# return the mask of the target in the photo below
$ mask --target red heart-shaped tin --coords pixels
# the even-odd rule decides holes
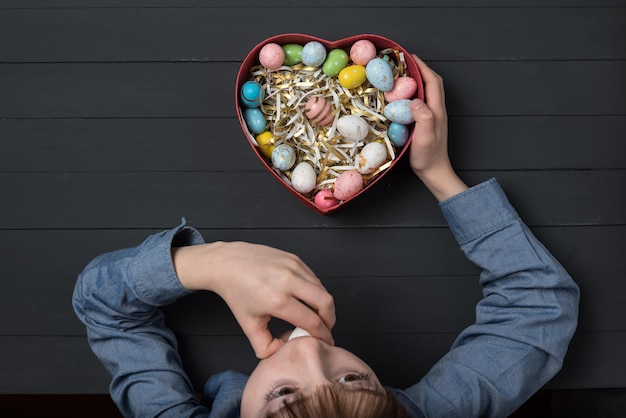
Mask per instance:
[[[235,100],[238,119],[251,147],[267,170],[296,197],[307,206],[320,214],[328,214],[333,212],[364,193],[387,174],[409,148],[413,131],[414,125],[409,126],[410,132],[407,142],[401,147],[395,147],[395,158],[390,161],[386,169],[367,181],[362,189],[356,194],[329,208],[318,207],[314,202],[312,195],[299,193],[272,166],[272,161],[262,154],[256,143],[255,136],[250,131],[244,118],[240,96],[241,86],[251,79],[251,69],[259,65],[259,53],[264,46],[270,43],[281,45],[295,44],[304,45],[311,41],[317,41],[325,47],[327,52],[336,49],[342,49],[348,53],[352,45],[359,40],[367,40],[373,43],[377,51],[391,49],[396,51],[404,56],[406,74],[414,79],[417,83],[417,90],[414,96],[423,100],[424,94],[422,80],[416,64],[408,51],[395,42],[382,36],[371,34],[357,35],[334,41],[328,41],[311,35],[292,33],[273,36],[259,43],[247,54],[241,65],[237,76],[235,90]]]

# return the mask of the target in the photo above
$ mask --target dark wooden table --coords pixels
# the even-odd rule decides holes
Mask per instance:
[[[557,389],[626,388],[626,144],[626,8],[622,0],[391,0],[319,1],[309,7],[293,1],[87,0],[75,1],[4,0],[0,2],[0,344],[0,394],[106,394],[109,378],[88,347],[84,330],[71,309],[71,294],[77,274],[91,258],[102,252],[137,244],[148,234],[177,225],[183,215],[210,240],[246,240],[275,246],[301,255],[335,295],[338,313],[336,340],[369,361],[385,383],[404,386],[417,380],[448,348],[457,333],[474,320],[474,305],[480,297],[476,268],[462,257],[433,199],[412,174],[405,159],[375,187],[331,216],[321,216],[306,208],[271,178],[251,151],[234,114],[234,80],[241,61],[252,47],[272,34],[303,32],[331,40],[361,33],[376,33],[392,39],[418,54],[445,78],[450,119],[450,153],[462,178],[471,184],[496,176],[529,226],[571,273],[582,289],[580,324],[563,369],[548,387]],[[179,336],[186,367],[198,386],[212,373],[228,368],[248,371],[255,363],[252,352],[226,307],[213,295],[198,294],[167,308],[169,321]]]

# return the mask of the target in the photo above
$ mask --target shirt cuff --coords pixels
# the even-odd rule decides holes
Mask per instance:
[[[468,189],[439,203],[443,214],[449,225],[457,241],[461,245],[496,230],[500,229],[514,220],[520,219],[517,213],[510,204],[504,192],[494,177],[493,178]]]
[[[183,218],[182,223],[176,228],[158,233],[147,238],[137,249],[137,253],[129,267],[130,276],[138,296],[143,302],[153,306],[164,306],[172,303],[178,299],[193,292],[185,288],[181,283],[177,275],[172,258],[171,248],[185,246],[203,244],[204,240],[200,233],[194,228],[186,226],[186,222]]]

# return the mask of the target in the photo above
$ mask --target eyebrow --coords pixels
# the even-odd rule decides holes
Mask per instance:
[[[367,380],[361,382],[366,384],[356,384],[347,385],[336,383],[331,383],[317,387],[314,391],[306,395],[301,392],[297,392],[289,401],[281,400],[281,405],[274,411],[271,413],[280,413],[285,410],[288,406],[297,402],[301,402],[305,401],[320,391],[326,389],[324,388],[332,387],[339,392],[354,392],[363,393],[368,395],[375,394],[384,394],[384,387],[375,381]],[[272,406],[268,402],[261,411],[262,413],[261,418],[267,418],[271,412],[267,410]]]

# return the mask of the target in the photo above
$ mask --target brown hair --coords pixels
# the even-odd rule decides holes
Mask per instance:
[[[332,418],[356,417],[361,418],[411,418],[408,413],[399,401],[392,393],[385,389],[350,388],[340,384],[330,384],[319,387],[312,396],[296,395],[293,400],[285,403],[277,411],[269,413],[265,418],[317,418],[321,417]]]

